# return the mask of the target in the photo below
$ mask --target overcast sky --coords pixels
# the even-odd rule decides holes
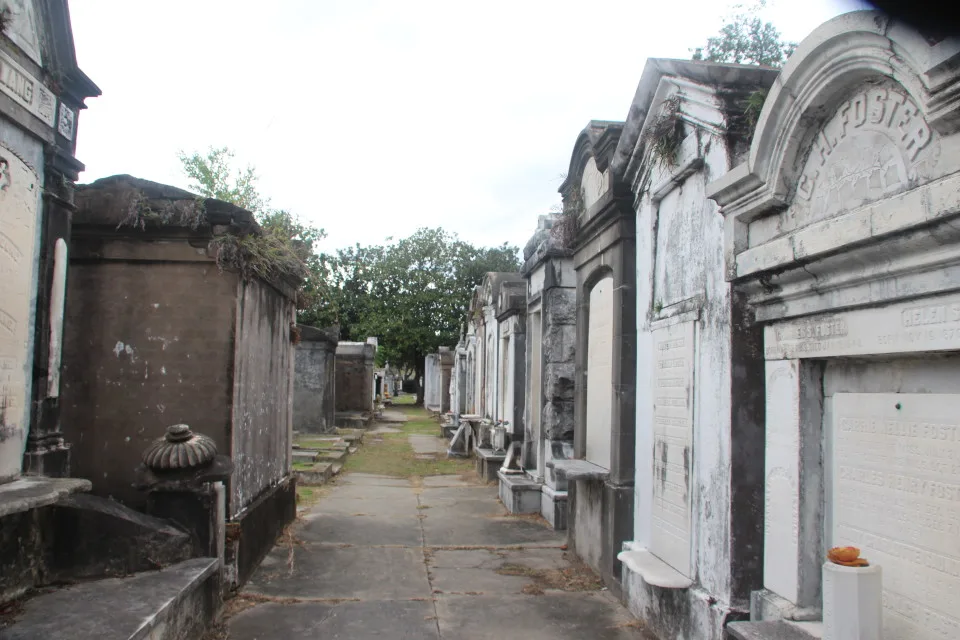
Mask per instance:
[[[69,0],[79,65],[104,91],[80,117],[77,155],[88,167],[81,181],[122,173],[186,188],[176,153],[229,145],[237,154],[238,165],[254,164],[260,176],[261,191],[277,205],[328,230],[327,249],[403,236],[422,226],[441,226],[476,244],[491,245],[506,241],[522,247],[535,229],[536,217],[560,201],[557,190],[579,131],[592,119],[624,120],[647,57],[686,57],[719,29],[730,5],[708,1],[567,0],[272,0]],[[864,5],[858,0],[778,0],[765,13],[789,39],[799,41],[823,21]]]

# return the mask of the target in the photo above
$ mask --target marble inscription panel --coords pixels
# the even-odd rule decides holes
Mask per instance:
[[[960,394],[836,394],[833,400],[833,420],[827,432],[832,441],[831,486],[828,497],[829,545],[853,545],[861,548],[864,557],[883,568],[884,636],[887,640],[939,640],[956,637],[960,627],[960,434]]]
[[[613,276],[606,276],[595,284],[589,294],[589,315],[587,340],[586,429],[586,459],[606,469],[610,469],[612,452],[611,438],[613,397]]]
[[[782,231],[790,231],[909,189],[920,181],[928,164],[936,159],[939,147],[934,141],[935,135],[912,99],[895,82],[880,86],[864,87],[839,106],[835,114],[815,137],[803,171],[798,181],[795,201],[782,219]]]
[[[960,349],[960,294],[951,294],[890,305],[776,323],[765,327],[765,358],[772,359],[814,358],[856,355],[868,355],[951,350]]]
[[[690,520],[693,423],[694,359],[694,322],[685,322],[653,331],[654,351],[654,370],[652,378],[654,386],[654,432],[653,489],[651,551],[686,576],[691,576],[690,545]]]
[[[31,343],[34,279],[34,269],[39,180],[37,174],[18,157],[0,145],[0,479],[10,477],[19,473],[27,424],[28,381],[32,361],[28,350]]]

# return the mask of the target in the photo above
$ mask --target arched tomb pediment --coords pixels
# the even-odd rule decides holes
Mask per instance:
[[[583,218],[591,218],[597,205],[612,188],[614,183],[614,176],[611,164],[624,123],[608,121],[591,121],[578,135],[571,158],[567,175],[559,190],[563,197],[565,208],[577,210]]]
[[[934,183],[955,172],[960,142],[953,135],[960,126],[960,73],[954,70],[960,60],[960,42],[953,38],[930,45],[920,34],[874,10],[844,14],[822,25],[800,44],[769,92],[757,124],[747,161],[710,185],[708,196],[718,201],[727,220],[728,277],[734,278],[777,268],[877,235],[899,230],[898,225],[920,224],[924,220],[900,218],[898,223],[884,225],[870,205],[898,197]],[[824,227],[842,217],[843,226]],[[927,208],[925,216],[938,215]]]
[[[504,283],[513,282],[525,282],[520,274],[515,272],[488,272],[485,276],[480,287],[480,304],[483,306],[496,306],[499,302],[501,291],[501,287]]]

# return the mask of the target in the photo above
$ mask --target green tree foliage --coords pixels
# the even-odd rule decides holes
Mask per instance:
[[[240,239],[232,249],[236,253],[243,253],[255,260],[287,264],[287,270],[303,274],[303,281],[298,291],[299,316],[310,319],[326,314],[325,309],[330,303],[326,281],[329,270],[327,257],[317,252],[317,245],[326,235],[325,230],[304,223],[289,211],[271,208],[269,200],[259,192],[257,171],[251,166],[236,171],[233,166],[234,153],[227,147],[211,148],[205,153],[177,154],[184,172],[191,180],[189,188],[200,195],[229,202],[252,212],[263,230],[262,237]],[[262,275],[266,273],[253,269]]]
[[[758,14],[766,5],[766,0],[760,0],[753,5],[749,6],[738,4],[733,7],[735,13],[727,17],[717,36],[708,38],[706,47],[694,49],[693,59],[714,62],[781,67],[796,48],[796,43],[787,42],[783,40],[779,31],[772,23],[763,21]]]
[[[363,341],[369,336],[377,336],[379,340],[378,360],[416,373],[418,381],[423,372],[425,356],[443,346],[452,346],[458,342],[461,328],[474,289],[489,271],[515,271],[519,269],[518,248],[506,244],[490,248],[476,247],[441,229],[420,228],[409,237],[382,246],[354,247],[338,251],[330,263],[333,272],[329,281],[334,310],[341,325],[341,338]],[[418,402],[423,401],[421,388],[418,393]]]

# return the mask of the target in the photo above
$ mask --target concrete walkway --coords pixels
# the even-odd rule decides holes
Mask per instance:
[[[235,612],[228,621],[230,640],[293,640],[321,638],[414,640],[431,639],[590,639],[602,640],[646,638],[629,615],[587,569],[574,565],[564,547],[565,537],[551,530],[537,517],[510,517],[497,500],[496,488],[449,476],[427,477],[422,482],[347,472],[325,497],[301,518],[288,541],[277,545],[230,608]]]

